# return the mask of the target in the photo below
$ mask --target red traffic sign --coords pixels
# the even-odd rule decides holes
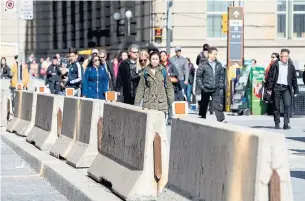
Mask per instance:
[[[6,3],[6,8],[9,9],[13,9],[15,5],[13,0],[7,0]]]

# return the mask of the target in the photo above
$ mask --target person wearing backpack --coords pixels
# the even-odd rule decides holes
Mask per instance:
[[[163,65],[160,64],[160,54],[157,52],[152,52],[150,55],[150,65],[144,69],[139,82],[135,98],[135,105],[139,107],[142,99],[143,99],[143,108],[154,109],[159,111],[163,111],[166,114],[168,111],[168,105],[171,105],[174,101],[174,90],[166,69]]]

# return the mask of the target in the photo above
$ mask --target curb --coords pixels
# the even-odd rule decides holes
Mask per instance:
[[[98,183],[91,179],[87,175],[87,169],[76,169],[70,166],[63,161],[53,157],[46,152],[41,151],[36,148],[32,145],[26,142],[24,138],[11,133],[6,132],[2,127],[1,130],[1,137],[2,141],[10,147],[37,172],[43,177],[54,187],[70,201],[122,201],[119,197],[115,196],[110,190]]]

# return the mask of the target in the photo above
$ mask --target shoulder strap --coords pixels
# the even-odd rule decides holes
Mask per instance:
[[[163,67],[162,72],[164,79],[164,87],[166,88],[167,87],[166,83],[167,73],[166,68],[164,68]]]

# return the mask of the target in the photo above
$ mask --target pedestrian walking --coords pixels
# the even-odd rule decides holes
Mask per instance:
[[[65,88],[73,88],[75,93],[74,95],[76,96],[80,96],[81,94],[81,89],[83,77],[83,69],[79,62],[78,61],[78,56],[77,49],[72,47],[69,49],[69,53],[70,65],[68,75],[68,79],[65,85]]]
[[[96,99],[100,99],[105,100],[105,94],[108,90],[109,80],[109,75],[107,71],[107,67],[105,65],[101,65],[101,61],[99,56],[93,56],[92,59],[93,64],[92,66],[88,66],[85,72],[84,77],[82,90],[83,94],[84,97]]]
[[[157,51],[150,54],[150,66],[146,67],[141,75],[140,81],[137,90],[135,101],[135,105],[140,106],[141,100],[143,99],[143,108],[153,109],[157,110],[162,111],[166,114],[168,111],[168,105],[172,104],[174,100],[174,91],[173,86],[168,75],[165,67],[160,64],[160,55]]]
[[[109,85],[107,89],[110,91],[115,91],[115,85],[114,80],[115,80],[114,76],[114,72],[112,63],[108,61],[107,60],[107,53],[105,49],[101,49],[99,52],[100,64],[101,65],[103,66],[107,73],[109,78]]]
[[[183,94],[186,98],[187,85],[188,85],[189,74],[189,70],[187,60],[182,56],[181,55],[181,47],[176,47],[175,50],[176,55],[172,57],[171,56],[170,62],[174,64],[179,74],[179,77],[178,77],[181,88],[182,87]]]
[[[289,125],[290,121],[290,111],[291,107],[292,95],[297,96],[299,92],[298,87],[296,72],[294,65],[289,60],[289,55],[290,51],[287,49],[282,49],[280,55],[280,61],[273,63],[268,73],[266,83],[267,89],[267,93],[270,97],[274,92],[274,120],[276,129],[280,129],[280,100],[283,99],[284,111],[284,124],[283,129],[287,130],[291,128]]]
[[[122,51],[120,54],[119,65],[125,60],[129,58],[128,53],[128,51]]]
[[[165,67],[167,71],[167,75],[168,75],[173,86],[174,92],[175,101],[182,101],[183,99],[182,89],[178,80],[179,74],[174,64],[173,64],[169,61],[168,56],[166,51],[161,51],[160,54],[161,60],[161,64]],[[172,104],[169,104],[168,107],[168,114],[167,125],[171,125],[172,123]],[[168,102],[170,102],[169,100]]]
[[[199,65],[200,63],[208,58],[208,52],[209,46],[208,44],[204,44],[203,47],[202,52],[199,53],[196,59],[196,64]]]
[[[4,57],[2,57],[1,60],[1,70],[0,75],[1,79],[9,79],[10,77],[10,69],[6,62],[6,58]]]
[[[59,94],[61,87],[60,89],[61,75],[61,71],[58,64],[58,60],[56,56],[52,58],[52,63],[48,68],[46,74],[46,86],[47,84],[52,95],[53,94]]]
[[[124,99],[123,101],[124,103],[134,105],[134,102],[137,88],[139,80],[136,76],[136,78],[132,77],[133,72],[136,70],[137,66],[137,62],[139,55],[139,46],[134,44],[132,44],[128,49],[129,54],[129,58],[125,60],[120,64],[119,69],[119,70],[116,82],[116,90],[120,96],[121,94],[121,87],[122,89]]]
[[[189,74],[187,89],[186,93],[187,99],[187,101],[189,105],[191,104],[191,100],[193,88],[194,80],[195,72],[195,68],[190,59],[191,58],[186,58],[188,62]]]
[[[197,75],[196,81],[198,86],[201,91],[201,96],[200,111],[199,115],[203,118],[206,119],[207,110],[210,98],[212,96],[212,102],[216,117],[218,122],[225,122],[225,117],[223,111],[223,90],[225,85],[224,78],[224,69],[221,64],[217,59],[218,50],[214,47],[210,47],[208,53],[208,59],[200,64],[197,70],[196,77]]]

